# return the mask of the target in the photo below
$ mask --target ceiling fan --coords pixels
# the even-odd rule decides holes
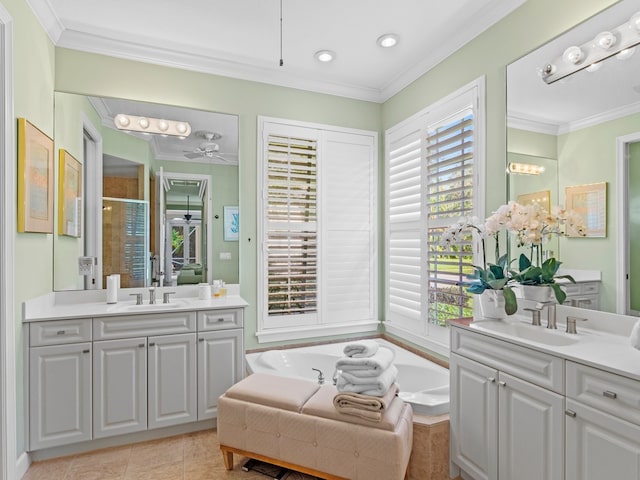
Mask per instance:
[[[196,131],[193,135],[205,139],[193,150],[188,150],[184,151],[184,157],[191,159],[201,158],[208,159],[218,159],[226,162],[231,161],[224,156],[230,154],[220,153],[220,149],[219,145],[213,141],[219,139],[223,136],[220,133],[208,131]]]

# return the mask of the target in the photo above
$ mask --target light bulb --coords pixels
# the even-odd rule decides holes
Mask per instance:
[[[123,114],[120,114],[116,116],[116,123],[123,127],[127,127],[128,126],[130,122],[129,117]]]
[[[158,129],[164,132],[168,130],[169,126],[169,123],[165,120],[159,120],[158,125]]]
[[[187,126],[183,123],[179,123],[177,124],[176,125],[176,129],[178,133],[182,134],[186,133],[187,129]]]
[[[629,23],[630,27],[634,29],[639,33],[640,33],[640,12],[636,12],[630,19]]]
[[[578,64],[582,60],[584,55],[582,51],[579,47],[575,46],[570,46],[572,47],[567,48],[563,54],[563,60],[568,63],[574,64]]]
[[[144,117],[141,117],[138,122],[139,126],[144,129],[148,128],[150,123],[148,119]]]
[[[607,31],[605,31],[598,34],[595,39],[595,44],[599,47],[605,50],[609,50],[612,47],[617,43],[617,39],[615,35]]]
[[[384,48],[389,48],[395,46],[398,42],[398,36],[394,34],[390,33],[389,34],[385,34],[379,37],[377,40],[378,45]]]
[[[332,61],[335,57],[335,53],[331,51],[327,50],[322,50],[315,53],[315,57],[318,61],[323,62],[328,62]]]

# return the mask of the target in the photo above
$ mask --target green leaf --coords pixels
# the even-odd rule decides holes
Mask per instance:
[[[563,304],[563,303],[566,298],[566,294],[559,284],[554,283],[549,285],[554,291],[555,295],[556,298],[559,304]]]
[[[510,287],[504,287],[503,293],[505,300],[505,312],[509,315],[513,315],[517,310],[517,300],[515,294]]]
[[[504,279],[505,277],[503,268],[498,265],[493,265],[493,264],[488,266],[491,273],[495,279]]]
[[[507,282],[507,278],[500,278],[502,279],[489,280],[491,281],[487,282],[490,288],[494,290],[501,290],[505,286]]]
[[[570,275],[557,275],[553,278],[558,279],[566,279],[573,283],[576,283],[575,279]]]
[[[531,266],[531,262],[525,254],[520,254],[519,261],[519,268],[520,272],[524,271],[525,270]]]

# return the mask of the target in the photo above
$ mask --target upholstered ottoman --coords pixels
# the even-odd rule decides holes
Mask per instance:
[[[405,478],[412,448],[413,420],[411,407],[396,396],[385,412],[380,423],[373,422],[351,415],[342,414],[333,406],[333,398],[337,392],[334,386],[320,386],[309,381],[263,374],[253,374],[233,386],[219,398],[217,423],[218,437],[226,468],[231,471],[235,453],[327,479],[373,480],[380,479],[389,480]]]

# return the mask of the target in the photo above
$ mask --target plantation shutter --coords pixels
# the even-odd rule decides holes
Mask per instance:
[[[388,232],[387,255],[387,316],[389,320],[406,326],[418,323],[421,318],[421,239],[422,235],[421,228],[421,180],[422,172],[421,133],[419,129],[407,132],[402,131],[388,137]]]
[[[468,108],[428,127],[426,139],[426,194],[425,201],[427,212],[427,262],[429,299],[428,304],[428,321],[433,324],[445,325],[445,319],[472,316],[471,299],[460,284],[467,273],[472,273],[473,251],[473,240],[470,233],[460,244],[449,247],[442,247],[439,242],[442,234],[447,227],[459,220],[461,216],[472,216],[474,211],[474,118],[472,109]]]
[[[317,140],[292,136],[269,134],[267,141],[267,170],[266,203],[264,211],[266,215],[265,250],[267,280],[266,291],[266,312],[269,317],[295,317],[313,319],[317,316],[318,288],[317,209]]]

